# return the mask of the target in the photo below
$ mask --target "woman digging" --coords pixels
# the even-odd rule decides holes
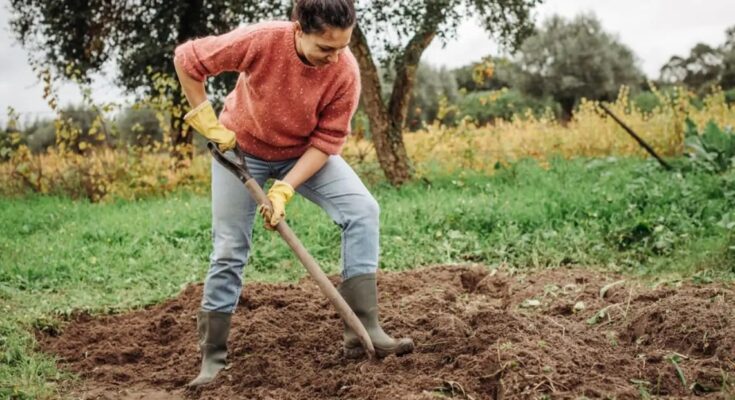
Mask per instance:
[[[400,355],[413,351],[414,345],[411,338],[394,339],[384,332],[378,322],[376,274],[379,250],[379,206],[355,172],[339,155],[350,129],[350,121],[357,107],[360,90],[359,67],[348,46],[356,19],[353,0],[297,0],[294,5],[292,21],[264,22],[236,29],[228,33],[189,41],[176,48],[174,63],[183,90],[192,109],[185,117],[186,122],[234,159],[233,147],[239,146],[252,175],[262,187],[268,179],[276,179],[266,194],[273,207],[260,209],[266,228],[273,229],[285,216],[285,206],[296,192],[320,206],[342,230],[342,279],[339,292],[364,325],[380,358],[390,354]],[[256,203],[242,183],[218,162],[212,160],[212,217],[213,247],[197,324],[202,359],[201,372],[189,385],[196,386],[211,382],[225,365],[230,322],[242,288],[242,275],[250,250]],[[235,89],[226,97],[223,110],[218,119],[206,95],[204,80],[225,71],[240,72]],[[343,349],[345,358],[359,358],[365,353],[356,334],[345,325]]]

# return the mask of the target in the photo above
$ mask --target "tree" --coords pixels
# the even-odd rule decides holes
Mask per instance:
[[[735,88],[735,25],[726,30],[724,43],[718,47],[714,47],[701,43],[696,44],[690,51],[687,57],[675,55],[660,69],[660,80],[666,83],[675,84],[683,84],[701,94],[717,84],[724,89]]]
[[[119,113],[115,121],[119,131],[119,135],[118,140],[124,143],[131,144],[138,146],[144,146],[151,145],[155,142],[160,142],[164,136],[162,131],[154,109],[146,107],[128,107]]]
[[[490,34],[496,35],[505,46],[514,47],[533,30],[530,11],[541,0],[409,0],[398,2],[390,0],[366,0],[358,4],[358,23],[355,28],[350,46],[360,65],[362,86],[362,102],[370,121],[371,131],[379,162],[388,180],[395,185],[401,185],[412,178],[402,134],[407,119],[410,97],[415,83],[420,57],[435,37],[444,39],[454,34],[459,23],[469,17],[476,17]],[[387,102],[383,99],[379,71],[367,36],[379,44],[373,46],[378,61],[396,73]]]
[[[688,87],[700,93],[708,89],[712,86],[720,83],[724,70],[723,55],[720,49],[714,48],[706,44],[700,43],[692,48],[688,57],[673,56],[660,70],[661,75],[660,79],[667,83],[682,83]]]
[[[721,81],[721,86],[725,89],[735,88],[735,26],[731,26],[726,32],[726,40],[721,49],[723,56],[723,69]]]
[[[69,78],[78,73],[81,79],[88,81],[91,73],[99,72],[106,63],[113,61],[117,63],[116,83],[128,91],[141,96],[159,94],[155,76],[174,76],[173,55],[175,46],[191,38],[227,32],[243,22],[254,21],[261,18],[284,14],[285,7],[283,2],[263,2],[255,0],[200,0],[178,1],[154,0],[130,1],[98,0],[81,1],[67,0],[11,0],[11,27],[20,43],[38,57],[32,63],[50,65],[62,77]],[[192,136],[189,129],[184,130],[180,115],[170,118],[173,154],[179,163],[192,157]],[[207,85],[217,99],[233,87],[235,75],[222,75]],[[179,85],[168,85],[161,88],[175,105],[183,103],[184,98]]]
[[[70,62],[86,77],[92,72],[99,71],[106,62],[113,60],[119,63],[117,80],[121,86],[137,93],[141,89],[154,94],[156,87],[151,75],[144,73],[149,65],[152,73],[174,74],[172,59],[174,46],[189,38],[225,32],[241,22],[283,15],[291,8],[291,1],[281,0],[265,2],[254,0],[195,0],[172,2],[161,0],[118,2],[111,0],[90,0],[83,2],[68,0],[11,0],[13,14],[11,24],[16,36],[24,46],[35,48],[45,61],[64,75]],[[401,132],[405,124],[410,96],[415,80],[420,56],[436,36],[443,39],[453,34],[458,24],[468,16],[476,16],[489,33],[498,36],[503,44],[514,46],[531,31],[530,10],[539,0],[411,0],[400,2],[385,0],[364,0],[358,3],[358,21],[350,46],[361,67],[362,99],[369,120],[379,162],[390,182],[400,184],[410,179],[411,175]],[[377,67],[366,34],[375,39],[376,54],[380,63],[395,70],[395,79],[388,102],[381,99],[381,85]],[[191,134],[180,129],[181,119],[172,118],[175,154],[181,159],[191,155]],[[169,88],[175,105],[184,98],[177,84]],[[214,87],[224,90],[232,85],[214,83]]]
[[[616,38],[603,30],[598,19],[593,14],[582,14],[569,21],[559,16],[554,16],[545,21],[537,33],[527,39],[520,48],[516,60],[520,67],[518,86],[522,91],[540,98],[551,96],[561,104],[564,117],[569,118],[575,105],[583,98],[602,100],[611,100],[616,96],[621,85],[636,85],[641,81],[643,76],[637,65],[633,52]]]
[[[44,151],[48,148],[55,145],[55,128],[54,119],[36,119],[25,131],[27,144],[32,152],[37,153]]]

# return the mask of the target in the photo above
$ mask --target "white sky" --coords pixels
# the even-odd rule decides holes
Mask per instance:
[[[620,41],[632,49],[638,58],[642,70],[651,78],[658,77],[659,68],[668,61],[672,55],[686,55],[693,46],[701,42],[716,46],[725,42],[725,29],[735,25],[735,0],[546,0],[535,9],[536,21],[540,22],[553,14],[558,14],[570,18],[584,12],[592,12],[600,19],[604,30],[617,36]],[[460,27],[456,40],[451,41],[444,49],[437,40],[425,52],[422,59],[432,64],[452,67],[461,66],[480,59],[488,53],[497,53],[497,48],[480,27],[469,20]]]
[[[735,0],[547,0],[535,10],[536,21],[540,21],[553,14],[558,14],[570,18],[582,12],[594,12],[600,20],[605,30],[618,36],[620,40],[634,51],[644,72],[650,77],[657,77],[659,68],[673,55],[686,55],[696,43],[701,42],[716,46],[724,42],[724,31],[735,24]],[[27,53],[12,38],[8,24],[8,0],[0,0],[0,61],[0,120],[0,126],[5,126],[7,106],[13,106],[21,115],[21,120],[53,116],[42,98],[42,86],[27,63]],[[443,47],[437,40],[424,52],[422,60],[436,66],[458,67],[477,60],[490,53],[497,54],[497,47],[478,25],[471,20],[461,25],[456,38]],[[96,101],[119,100],[125,96],[111,83],[111,78],[99,77],[93,85],[93,95]],[[79,90],[71,84],[62,85],[60,92],[60,104],[75,103],[81,100]]]

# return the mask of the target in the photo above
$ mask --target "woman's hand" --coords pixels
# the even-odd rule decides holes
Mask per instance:
[[[286,205],[294,195],[294,190],[292,186],[286,182],[278,180],[276,180],[268,191],[267,196],[271,203],[271,207],[261,207],[260,212],[264,219],[266,229],[274,230],[276,225],[286,217],[285,208]]]

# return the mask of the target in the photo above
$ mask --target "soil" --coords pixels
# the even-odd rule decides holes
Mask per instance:
[[[62,368],[78,373],[83,379],[71,390],[74,397],[89,399],[578,399],[698,398],[735,399],[735,288],[724,283],[703,285],[683,284],[652,287],[623,276],[578,268],[551,269],[522,274],[478,266],[435,266],[397,273],[379,273],[379,286],[382,326],[389,334],[413,337],[417,345],[414,353],[400,357],[390,356],[378,362],[344,359],[341,353],[341,323],[338,316],[310,278],[291,284],[248,283],[232,321],[227,367],[212,384],[192,391],[184,387],[199,371],[195,316],[201,297],[202,285],[191,285],[166,303],[123,314],[103,316],[75,315],[60,333],[36,333],[41,350],[56,355]]]

